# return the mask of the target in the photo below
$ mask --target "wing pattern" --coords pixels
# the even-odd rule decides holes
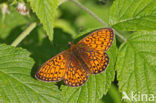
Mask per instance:
[[[67,84],[69,86],[75,87],[83,85],[88,79],[88,74],[82,66],[82,65],[78,63],[78,61],[72,58],[73,59],[69,62],[67,72],[66,70],[65,77],[65,81],[64,79],[65,84]]]
[[[66,65],[66,61],[64,57],[64,52],[63,52],[59,54],[45,62],[40,68],[36,74],[35,77],[40,80],[47,81],[47,82],[50,81],[59,81],[63,79],[65,74]]]
[[[85,59],[87,63],[88,61],[87,65],[88,63],[90,73],[93,74],[97,74],[103,72],[107,67],[109,63],[109,58],[107,54],[108,53],[106,53],[102,51],[93,51],[95,52],[91,51],[89,51],[84,54],[86,54],[84,59]]]
[[[78,42],[78,44],[82,44],[88,47],[88,48],[92,48],[96,50],[100,50],[107,51],[110,47],[113,41],[114,35],[113,30],[110,28],[103,28],[98,30],[97,30],[93,32],[89,35],[84,38]]]

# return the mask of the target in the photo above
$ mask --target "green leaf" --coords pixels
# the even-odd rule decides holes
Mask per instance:
[[[50,103],[53,101],[54,103],[58,102],[56,103],[62,102],[60,98],[60,93],[56,86],[51,83],[43,83],[39,81],[32,78],[31,74],[31,70],[34,63],[34,61],[29,57],[30,53],[27,51],[21,48],[16,48],[2,44],[0,44],[0,101],[2,101],[5,103]]]
[[[108,90],[111,86],[111,83],[114,79],[115,74],[114,65],[116,61],[116,40],[114,40],[114,41],[111,48],[107,52],[109,56],[110,61],[109,65],[106,70],[106,71],[96,75],[90,75],[89,79],[88,80],[83,86],[74,88],[72,87],[65,86],[61,86],[62,91],[62,95],[63,95],[65,101],[63,102],[68,103],[94,103],[98,102],[99,99],[102,98],[103,94],[106,94]]]
[[[58,4],[60,5],[68,0],[59,0],[59,3]]]
[[[48,36],[51,41],[53,40],[53,32],[54,22],[56,11],[58,4],[58,0],[27,0],[29,1],[31,6],[33,10],[37,15],[43,25],[43,26],[46,31]]]
[[[111,26],[117,30],[129,31],[144,30],[155,30],[156,28],[156,0],[115,0],[111,8],[110,14],[110,18],[109,22]]]
[[[89,14],[78,7],[76,6],[74,6],[73,2],[67,2],[63,3],[60,7],[62,11],[63,10],[61,17],[62,18],[63,18],[70,23],[71,23],[72,26],[76,28],[78,33],[76,34],[79,34],[79,32],[86,31],[88,29],[93,29],[98,27],[103,28],[104,26],[94,18],[91,16]],[[79,0],[79,2],[92,11],[99,17],[107,23],[108,23],[109,15],[108,16],[109,12],[109,9],[112,3],[112,0],[107,0],[107,3],[105,4],[100,4],[100,0]],[[71,8],[72,6],[72,10]]]
[[[85,0],[79,0],[84,6],[88,8],[93,12],[106,23],[108,24],[109,15],[107,14],[109,14],[109,10],[112,3],[112,1],[111,0],[107,0],[107,3],[103,5],[101,3],[100,5],[100,0],[87,0],[89,1]],[[85,30],[89,28],[93,28],[92,29],[96,27],[106,27],[103,25],[94,18],[92,16],[88,15],[88,13],[84,11],[83,10],[81,14],[79,14],[79,16],[75,22],[76,22],[76,26],[77,25]]]
[[[5,42],[7,41],[12,42],[15,38],[13,37],[15,37],[23,31],[22,29],[23,29],[22,27],[27,24],[28,20],[27,18],[21,15],[17,12],[15,8],[11,7],[9,8],[10,14],[7,14],[6,12],[5,17],[4,16],[5,15],[2,15],[1,11],[0,13],[0,38],[2,39],[6,39],[8,37],[11,39],[5,40]],[[3,21],[3,16],[4,18],[4,19]],[[15,19],[16,17],[16,21]],[[18,22],[19,21],[21,22]]]
[[[151,94],[156,95],[156,31],[151,32],[143,31],[138,31],[140,32],[133,33],[130,37],[126,43],[122,44],[122,46],[120,47],[117,61],[116,66],[117,74],[117,78],[119,82],[119,87],[120,91],[125,92],[130,96],[132,92],[143,94]]]
[[[107,94],[108,95],[104,95],[103,98],[98,101],[98,103],[121,103],[121,97],[117,87],[113,84],[112,85]]]
[[[60,28],[65,32],[70,34],[74,37],[76,34],[76,32],[74,30],[73,26],[72,26],[66,21],[62,19],[63,20],[60,19],[58,20],[56,20],[55,24],[55,28]]]

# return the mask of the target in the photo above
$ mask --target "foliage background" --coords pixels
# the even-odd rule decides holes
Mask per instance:
[[[68,41],[78,41],[82,35],[86,35],[89,32],[98,28],[106,27],[99,22],[78,6],[71,0],[68,1],[64,0],[2,0],[0,3],[1,12],[0,17],[0,86],[0,102],[9,103],[67,103],[74,103],[78,102],[83,103],[110,103],[130,102],[125,100],[121,100],[123,90],[130,96],[132,91],[147,94],[152,94],[156,95],[156,22],[156,0],[78,0],[87,8],[88,8],[106,23],[116,31],[115,41],[109,51],[107,51],[110,58],[110,64],[106,71],[98,75],[94,75],[90,76],[88,82],[84,86],[76,88],[67,87],[62,81],[57,83],[46,83],[38,81],[33,76],[41,64],[58,53],[68,48]],[[35,27],[21,43],[17,44],[18,47],[11,46],[13,41],[34,22],[38,24]],[[22,15],[16,11],[17,2],[25,2],[29,10],[30,14],[25,16]],[[5,18],[2,12],[3,4],[8,5],[9,14],[5,13]]]

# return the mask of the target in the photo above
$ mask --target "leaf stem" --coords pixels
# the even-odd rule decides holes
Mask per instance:
[[[119,31],[114,30],[116,35],[120,38],[125,42],[128,40],[118,32]]]
[[[89,14],[93,17],[103,25],[107,27],[108,25],[100,18],[93,12],[80,3],[78,0],[68,0],[74,3],[78,6]]]
[[[107,24],[93,12],[83,5],[77,0],[68,0],[70,1],[77,5],[78,6],[89,14],[93,17],[103,25],[106,27],[109,25]],[[128,40],[118,32],[116,31],[115,31],[116,35],[119,37],[125,42]]]
[[[32,30],[36,27],[37,23],[35,22],[31,24],[19,35],[19,36],[15,39],[11,45],[11,46],[15,46],[15,47],[28,35],[29,35]]]

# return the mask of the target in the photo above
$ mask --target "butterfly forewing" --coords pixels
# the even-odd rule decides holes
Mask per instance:
[[[107,51],[110,47],[113,41],[114,35],[113,30],[110,28],[101,28],[103,29],[99,29],[93,32],[78,42],[77,45],[82,44],[88,47],[88,48],[92,48],[96,50],[100,50]]]
[[[60,53],[59,54],[45,62],[40,68],[36,74],[35,77],[40,80],[47,81],[47,82],[50,81],[59,81],[63,79],[64,78],[66,65],[67,62],[64,55],[66,54],[64,53],[68,51],[65,51]]]

